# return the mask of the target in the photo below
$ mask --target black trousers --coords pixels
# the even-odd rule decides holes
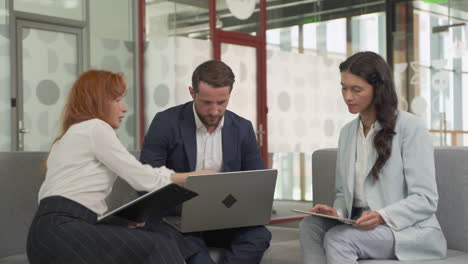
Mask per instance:
[[[217,263],[226,264],[256,264],[260,263],[264,253],[270,247],[270,241],[272,237],[270,232],[265,226],[253,226],[249,227],[246,227],[227,229],[190,233],[184,235],[202,250],[195,254],[186,262],[190,264],[215,264],[209,254],[209,247],[225,248],[225,249],[222,259]]]
[[[112,263],[133,264],[142,263],[146,264],[153,263],[163,264],[184,263],[184,261],[197,252],[197,249],[173,228],[161,222],[146,223],[144,228],[131,229],[125,226],[96,224],[97,216],[96,214],[80,204],[60,196],[43,198],[30,228],[27,243],[27,254],[31,264],[51,264],[58,263],[75,264],[96,263],[103,264]]]

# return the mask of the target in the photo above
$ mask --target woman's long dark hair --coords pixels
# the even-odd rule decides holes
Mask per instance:
[[[374,179],[378,181],[380,171],[390,157],[392,148],[392,140],[395,133],[394,129],[398,112],[397,111],[398,101],[390,67],[381,56],[373,52],[358,52],[339,65],[340,72],[349,72],[354,75],[358,76],[367,81],[373,88],[373,103],[376,113],[376,119],[383,128],[374,136],[374,146],[377,152],[378,157],[372,168],[371,173]]]

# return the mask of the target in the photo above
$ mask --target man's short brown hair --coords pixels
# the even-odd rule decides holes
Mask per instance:
[[[199,86],[200,80],[216,88],[224,87],[229,86],[231,92],[235,81],[235,77],[230,67],[224,63],[220,61],[216,60],[210,60],[201,64],[197,67],[193,73],[192,78],[192,86],[195,93],[199,93]]]

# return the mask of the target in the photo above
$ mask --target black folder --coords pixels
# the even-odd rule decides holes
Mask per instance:
[[[183,187],[174,183],[173,183],[158,189],[147,193],[113,210],[98,218],[98,224],[121,224],[125,225],[133,223],[144,222],[158,217],[162,217],[165,211],[178,205],[198,195],[197,193]]]

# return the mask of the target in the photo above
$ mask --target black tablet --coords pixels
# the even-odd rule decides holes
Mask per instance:
[[[151,218],[154,218],[162,215],[167,209],[172,208],[198,195],[197,193],[183,187],[174,183],[172,183],[161,188],[145,194],[111,211],[98,218],[98,223],[107,224],[126,224],[138,222],[144,222]]]

